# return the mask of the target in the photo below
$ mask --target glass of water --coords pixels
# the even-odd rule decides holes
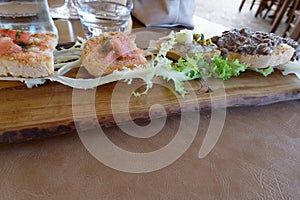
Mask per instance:
[[[130,15],[133,3],[132,4],[132,0],[76,0],[76,5],[79,16],[82,24],[83,30],[87,38],[101,34],[103,32],[116,31],[120,32],[124,32],[127,27],[129,23]]]
[[[60,6],[52,8],[50,8],[50,13],[52,17],[52,18],[57,19],[77,19],[79,18],[77,12],[77,10],[73,2],[73,0],[64,0],[64,4]]]
[[[49,9],[47,0],[25,0],[27,1],[21,0],[18,1],[14,0],[0,0],[0,29],[11,29],[23,31],[26,31],[30,33],[43,32],[51,32],[58,35],[57,29],[49,13]]]

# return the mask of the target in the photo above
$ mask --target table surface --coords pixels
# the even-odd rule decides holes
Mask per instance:
[[[187,139],[190,139],[189,134],[193,135],[192,141],[178,159],[155,171],[150,170],[156,163],[164,161],[152,156],[153,163],[145,162],[150,172],[138,173],[126,173],[126,165],[130,165],[131,160],[125,160],[130,157],[120,158],[114,151],[106,153],[115,164],[111,165],[91,154],[91,149],[85,146],[86,142],[82,136],[76,132],[64,135],[18,144],[5,144],[0,146],[0,160],[2,160],[0,167],[0,199],[145,199],[297,199],[300,195],[300,142],[300,101],[297,100],[262,106],[231,108],[225,110],[224,126],[215,146],[210,153],[202,158],[199,158],[199,151],[210,130],[219,125],[213,121],[215,114],[211,111],[201,111],[199,123],[195,135],[189,132],[190,128],[186,126]],[[136,152],[136,155],[148,155],[167,146],[175,138],[183,116],[175,115],[167,118],[164,128],[155,136],[145,139],[128,136],[118,127],[104,128],[103,132],[113,143],[126,151]],[[55,20],[61,36],[59,42],[73,41],[77,35],[83,36],[79,20]],[[105,148],[104,144],[100,141],[95,140],[94,147]],[[201,26],[205,23],[207,27],[216,25],[198,19]],[[143,163],[137,163],[141,164],[133,172],[143,172]],[[194,119],[195,113],[191,113],[186,116]],[[167,159],[169,155],[161,154],[160,158]],[[142,26],[134,20],[134,27]]]

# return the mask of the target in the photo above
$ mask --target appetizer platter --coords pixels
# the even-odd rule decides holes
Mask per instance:
[[[158,118],[167,115],[179,114],[183,112],[199,112],[199,109],[209,109],[213,102],[215,106],[223,107],[250,106],[261,105],[296,99],[300,99],[300,45],[295,41],[272,34],[253,32],[247,28],[229,30],[208,39],[201,33],[196,33],[190,30],[172,31],[166,35],[149,41],[148,48],[140,48],[139,42],[134,33],[129,35],[115,32],[106,33],[88,40],[80,38],[69,48],[62,45],[56,50],[57,40],[53,34],[31,34],[14,30],[1,30],[0,43],[0,96],[1,100],[0,129],[0,143],[18,142],[40,138],[47,136],[65,134],[76,130],[74,123],[74,107],[82,107],[83,117],[87,120],[95,115],[101,126],[107,127],[128,121],[143,120],[149,120],[149,108],[153,105],[158,103],[163,106],[166,112],[156,111],[150,118]],[[90,113],[84,109],[92,104],[95,112]],[[78,92],[80,96],[80,101],[73,101]],[[124,115],[129,109],[131,118]],[[116,122],[115,115],[121,116]]]

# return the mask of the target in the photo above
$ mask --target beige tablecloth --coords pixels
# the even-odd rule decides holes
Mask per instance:
[[[123,199],[209,199],[298,199],[300,195],[300,146],[299,139],[300,128],[299,123],[300,101],[292,101],[265,106],[228,109],[224,128],[218,142],[209,155],[202,159],[198,159],[198,153],[209,124],[211,115],[207,112],[201,113],[201,122],[195,140],[187,151],[174,163],[162,169],[150,173],[138,174],[124,173],[111,168],[96,160],[84,147],[76,133],[30,142],[0,146],[0,157],[1,161],[0,170],[0,199]],[[154,138],[146,140],[133,139],[126,136],[116,127],[103,130],[113,142],[125,149],[138,152],[159,149],[171,140],[181,119],[175,116],[168,119],[165,129]]]

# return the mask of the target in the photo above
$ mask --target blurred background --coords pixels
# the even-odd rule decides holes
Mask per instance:
[[[242,0],[196,0],[196,7],[195,14],[198,16],[214,22],[219,23],[227,27],[232,28],[249,27],[253,31],[260,31],[269,32],[271,29],[271,24],[272,18],[268,17],[273,15],[275,7],[271,10],[267,16],[263,20],[263,17],[255,17],[256,12],[259,6],[260,1],[255,1],[252,9],[250,10],[251,5],[253,0],[246,0],[242,8],[241,12],[239,12],[239,8]],[[276,32],[281,35],[285,27],[285,23],[281,23],[278,28]]]
[[[195,15],[210,21],[220,24],[229,28],[236,28],[247,27],[254,31],[273,32],[281,36],[286,32],[287,25],[290,27],[288,21],[289,17],[294,21],[293,23],[295,24],[298,18],[298,26],[300,26],[300,17],[293,14],[296,12],[300,13],[300,0],[195,0],[196,2]],[[57,6],[57,4],[62,4],[64,0],[48,0],[50,6]],[[289,4],[285,10],[284,14],[277,20],[278,16],[280,16],[280,8],[287,2]],[[300,27],[296,28],[296,37],[299,43]],[[263,9],[258,14],[257,13],[259,9]],[[240,7],[242,2],[244,2],[243,6]],[[265,6],[261,6],[262,3],[265,3]],[[291,32],[291,28],[289,28],[290,33]],[[278,21],[276,23],[273,21]],[[274,23],[276,24],[274,28]],[[77,28],[76,26],[73,28]]]

